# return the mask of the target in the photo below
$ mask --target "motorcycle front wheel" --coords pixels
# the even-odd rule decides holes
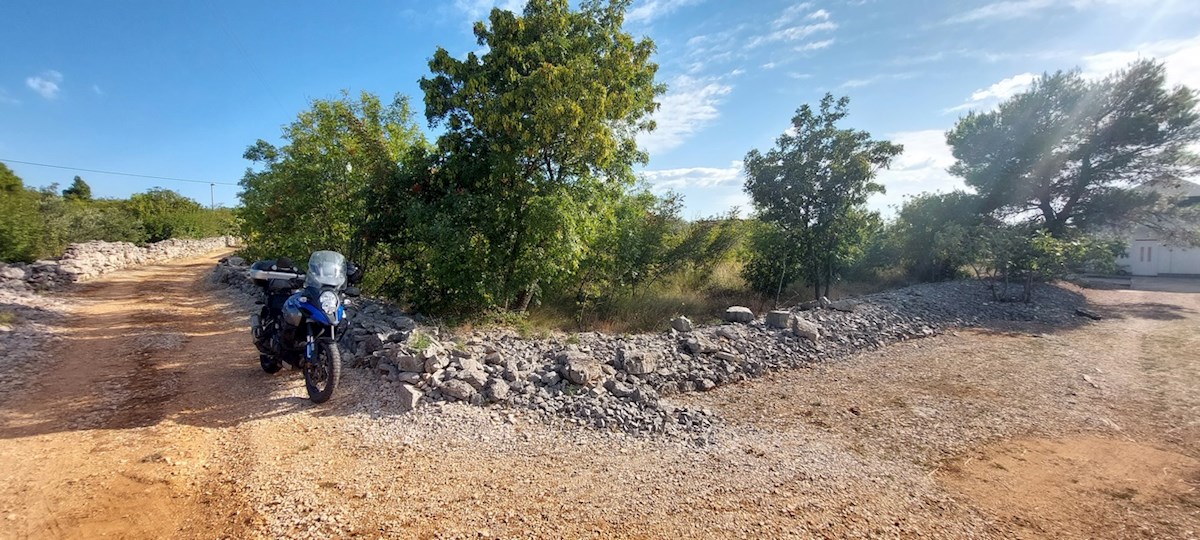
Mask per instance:
[[[311,362],[307,363],[303,370],[308,394],[311,401],[315,403],[323,403],[331,397],[340,377],[341,366],[340,355],[337,345],[332,342],[323,340],[315,344],[314,357]]]

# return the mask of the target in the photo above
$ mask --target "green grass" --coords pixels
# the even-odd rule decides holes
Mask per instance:
[[[15,314],[9,311],[0,311],[0,325],[13,325],[17,322],[17,318]]]
[[[410,345],[414,350],[423,351],[433,344],[433,339],[428,335],[422,332],[414,332],[411,337]]]
[[[684,315],[695,323],[706,324],[718,322],[725,309],[735,305],[745,306],[760,315],[772,309],[789,307],[813,299],[813,290],[802,285],[794,285],[780,292],[777,305],[775,294],[763,295],[750,291],[741,276],[741,265],[733,262],[719,264],[711,273],[701,274],[682,272],[634,290],[603,298],[581,310],[573,297],[545,298],[526,313],[492,312],[456,326],[456,334],[480,326],[499,326],[514,329],[522,339],[544,339],[552,332],[596,331],[617,334],[665,331],[674,317]],[[828,296],[832,299],[855,297],[900,287],[906,284],[900,271],[880,274],[870,281],[838,282],[832,287]],[[578,342],[578,337],[567,336],[567,343]]]

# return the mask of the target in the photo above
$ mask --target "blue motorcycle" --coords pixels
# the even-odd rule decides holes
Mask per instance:
[[[264,292],[260,314],[251,316],[251,329],[256,347],[260,353],[260,365],[266,373],[277,373],[285,362],[303,371],[309,398],[315,403],[325,402],[331,397],[340,377],[341,363],[339,350],[336,341],[347,325],[344,306],[345,298],[359,296],[359,290],[353,286],[361,282],[362,270],[335,251],[316,251],[311,255],[306,270],[302,272],[287,258],[254,262],[250,270],[250,277]]]

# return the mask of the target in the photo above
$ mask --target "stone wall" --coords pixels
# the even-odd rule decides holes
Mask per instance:
[[[129,267],[207,253],[217,249],[236,245],[236,240],[232,237],[225,236],[193,240],[170,239],[140,247],[131,243],[94,241],[69,245],[59,260],[42,260],[29,264],[19,263],[5,264],[0,262],[0,287],[15,288],[32,288],[36,290],[52,290],[80,281],[85,281],[107,273]]]
[[[702,443],[714,418],[709,411],[677,407],[667,397],[673,394],[703,391],[776,372],[828,362],[893,343],[934,335],[947,329],[1021,321],[1062,327],[1077,319],[1073,310],[1083,305],[1083,297],[1067,289],[1046,285],[1033,304],[992,302],[986,285],[978,280],[918,285],[850,300],[816,302],[758,317],[745,308],[730,308],[724,325],[695,325],[683,318],[664,322],[664,331],[623,336],[589,332],[529,339],[511,330],[491,328],[456,336],[421,324],[392,304],[369,298],[355,298],[347,303],[348,329],[339,337],[346,366],[370,369],[383,385],[394,387],[402,409],[449,400],[481,405],[498,404],[529,409],[586,425],[638,434],[677,434]],[[211,279],[242,291],[250,299],[262,295],[249,279],[245,261],[235,257],[217,264]]]

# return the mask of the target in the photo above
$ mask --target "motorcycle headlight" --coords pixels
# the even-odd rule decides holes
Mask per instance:
[[[321,308],[331,321],[336,319],[339,302],[337,294],[331,291],[325,291],[319,296],[319,301]]]

